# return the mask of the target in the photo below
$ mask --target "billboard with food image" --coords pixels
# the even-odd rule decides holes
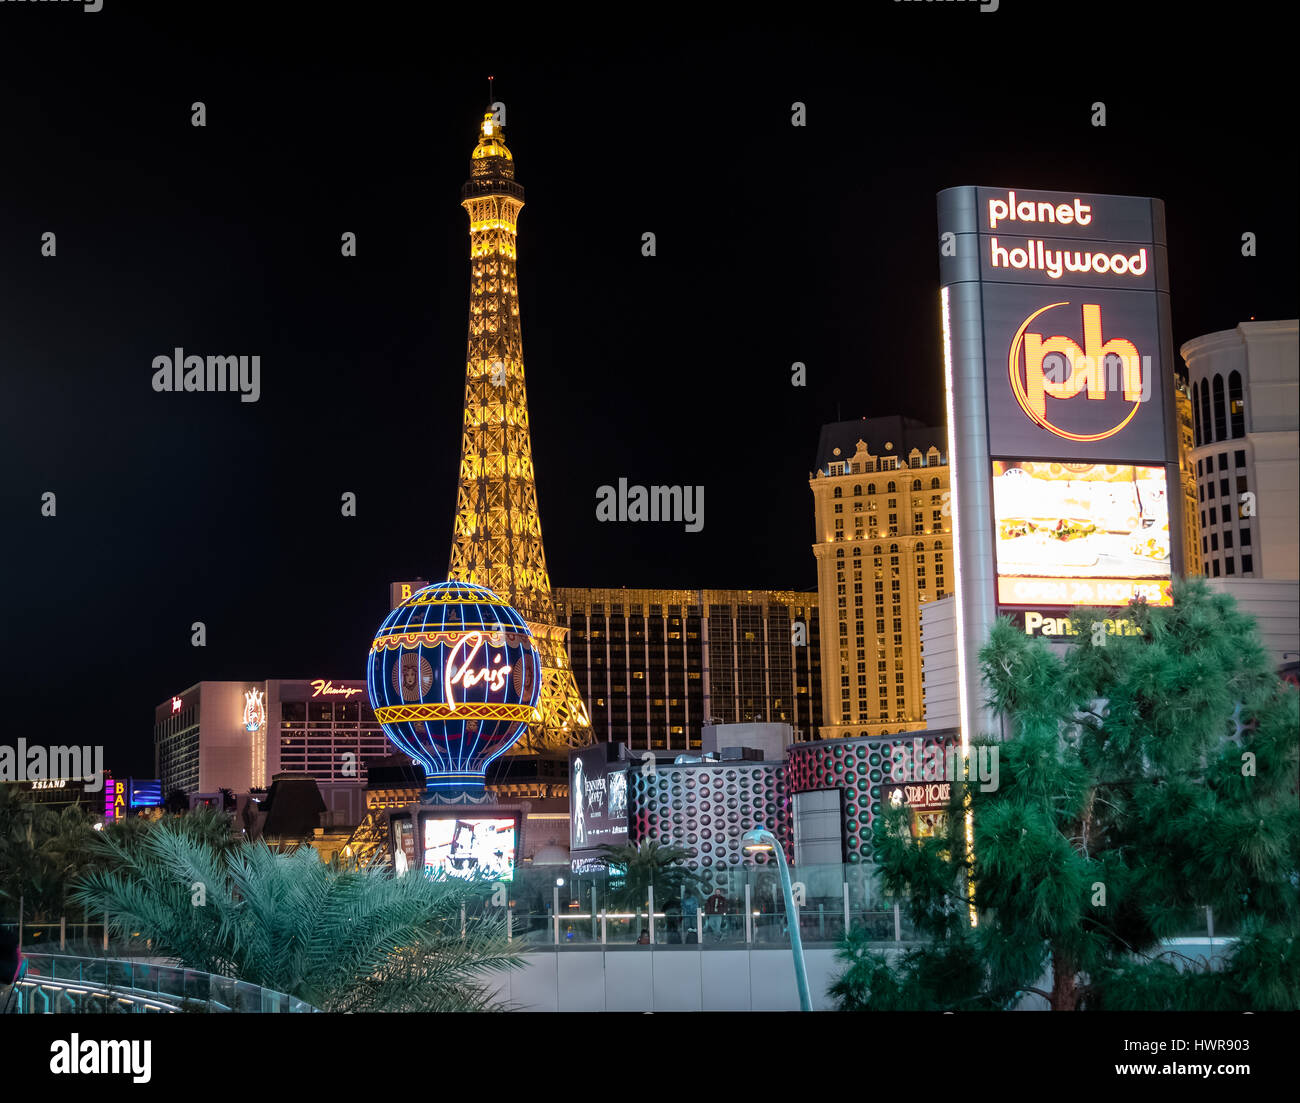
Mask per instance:
[[[1163,467],[1035,461],[992,461],[998,606],[1123,606],[1134,597],[1144,597],[1151,605],[1172,603],[1168,487]]]

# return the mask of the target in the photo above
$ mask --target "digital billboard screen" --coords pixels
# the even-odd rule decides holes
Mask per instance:
[[[603,845],[620,845],[628,841],[628,779],[626,762],[609,762],[610,748],[606,743],[573,752],[570,763],[571,851],[590,849]]]
[[[998,606],[1121,606],[1137,596],[1152,604],[1169,604],[1171,574],[1169,512],[1166,474],[1163,467],[1030,461],[992,461]]]
[[[400,876],[416,866],[415,828],[409,816],[393,819],[393,859],[395,875]]]
[[[428,871],[466,879],[481,877],[504,881],[512,881],[516,862],[516,847],[518,835],[518,818],[513,816],[488,816],[480,817],[442,816],[427,814],[422,817],[424,857],[423,864]]]

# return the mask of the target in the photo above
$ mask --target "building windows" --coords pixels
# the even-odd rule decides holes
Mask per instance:
[[[1230,529],[1224,531],[1223,536],[1223,545],[1224,549],[1231,549],[1233,546],[1233,531]]]
[[[1217,533],[1211,533],[1211,545],[1210,550],[1215,551],[1219,551],[1219,542]],[[1218,572],[1216,563],[1215,575],[1217,576]]]
[[[1239,371],[1235,370],[1229,374],[1229,407],[1231,431],[1231,435],[1234,439],[1244,437],[1244,403],[1242,393],[1242,379]]]
[[[1234,557],[1229,556],[1225,558],[1225,574],[1230,576],[1234,574]]]
[[[912,490],[915,492],[921,491],[922,487],[921,481],[918,479],[912,481]]]
[[[842,497],[842,488],[838,486],[833,488],[833,497],[838,499]]]
[[[1222,375],[1216,373],[1213,380],[1213,394],[1215,437],[1216,442],[1227,439],[1227,409]]]
[[[1217,511],[1215,507],[1211,507],[1209,511],[1209,523],[1212,525],[1217,524]]]
[[[856,484],[853,489],[854,496],[859,498],[862,494],[862,487],[860,484]]]
[[[1218,453],[1218,470],[1222,472],[1227,470],[1227,452]]]
[[[1242,554],[1242,573],[1253,573],[1253,556],[1249,554]]]
[[[1240,546],[1243,547],[1251,546],[1251,532],[1249,528],[1244,527],[1239,530],[1240,538]]]
[[[1212,561],[1212,576],[1216,578],[1220,576],[1220,562],[1216,559]]]

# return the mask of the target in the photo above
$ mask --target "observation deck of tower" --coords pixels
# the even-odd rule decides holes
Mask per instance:
[[[557,624],[543,547],[535,483],[525,385],[517,280],[517,220],[524,203],[524,189],[514,178],[514,158],[504,141],[503,125],[491,109],[483,117],[471,161],[470,179],[462,187],[461,202],[469,217],[471,282],[462,445],[449,577],[486,586],[508,601],[528,622],[541,656],[542,677],[538,719],[516,746],[517,751],[555,751],[592,742],[589,719],[570,666],[565,644],[567,629]]]

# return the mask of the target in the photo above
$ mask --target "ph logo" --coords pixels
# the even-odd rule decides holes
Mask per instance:
[[[1022,322],[1014,337],[1009,350],[1008,367],[1012,391],[1025,414],[1039,426],[1064,439],[1077,442],[1098,441],[1113,436],[1127,426],[1151,392],[1151,357],[1141,355],[1133,342],[1118,336],[1103,341],[1101,306],[1097,304],[1082,304],[1083,347],[1068,336],[1026,332],[1037,317],[1053,309],[1071,305],[1060,301],[1037,310]],[[1049,418],[1047,398],[1066,401],[1085,395],[1084,401],[1107,402],[1122,392],[1123,407],[1116,403],[1116,424],[1098,433],[1076,433],[1062,427]]]

